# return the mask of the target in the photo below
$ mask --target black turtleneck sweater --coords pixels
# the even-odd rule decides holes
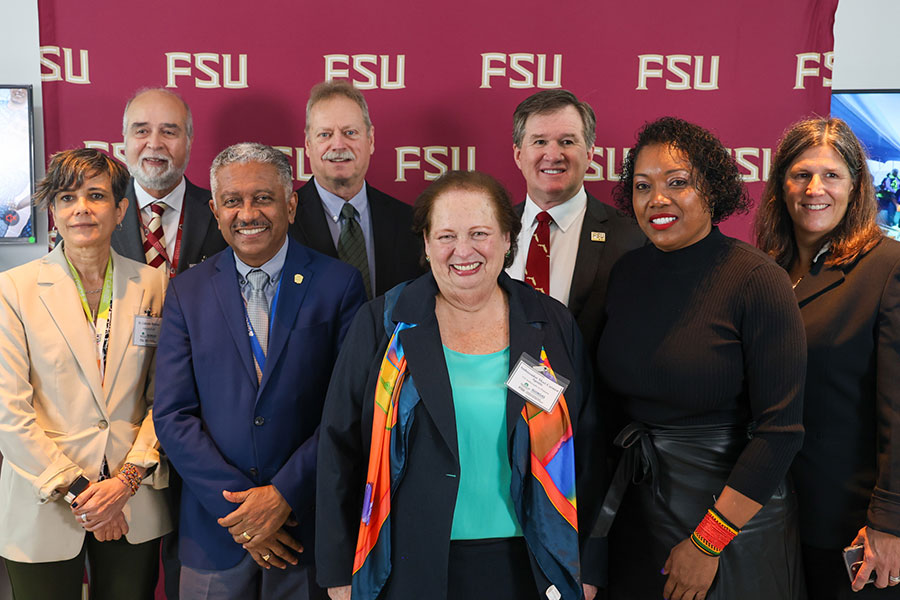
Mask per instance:
[[[726,485],[760,503],[766,502],[784,476],[803,440],[802,403],[806,364],[805,331],[787,273],[757,249],[724,235],[715,227],[705,239],[685,248],[667,253],[648,245],[626,254],[614,267],[609,282],[606,325],[598,349],[598,371],[610,394],[603,402],[618,402],[629,420],[664,426],[754,424],[752,437],[733,468]]]

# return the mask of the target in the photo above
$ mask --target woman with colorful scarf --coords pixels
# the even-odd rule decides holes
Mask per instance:
[[[500,600],[592,598],[605,575],[605,551],[585,535],[604,487],[591,386],[590,369],[575,322],[563,305],[504,274],[503,268],[513,260],[520,223],[505,190],[493,177],[475,172],[450,172],[426,189],[415,203],[414,228],[423,236],[430,272],[375,299],[360,311],[347,335],[331,381],[320,430],[317,494],[317,578],[334,599],[485,598]]]

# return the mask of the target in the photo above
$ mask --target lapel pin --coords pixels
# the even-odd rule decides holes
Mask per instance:
[[[301,284],[304,278],[302,274],[295,274],[293,279],[295,284]]]
[[[591,234],[591,242],[606,242],[606,233],[602,232],[592,231]]]

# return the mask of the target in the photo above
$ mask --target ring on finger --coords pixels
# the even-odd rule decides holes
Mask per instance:
[[[86,513],[81,513],[80,516],[81,520],[83,523],[87,523],[87,517]]]
[[[893,584],[897,584],[900,583],[900,577],[894,576],[889,576],[889,583]]]
[[[252,540],[252,536],[249,535],[247,531],[245,531],[240,535],[248,542]]]
[[[270,552],[266,554],[261,556],[261,557],[264,561],[268,562],[271,556]]]

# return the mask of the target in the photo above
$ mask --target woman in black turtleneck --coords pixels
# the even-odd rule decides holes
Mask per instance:
[[[605,401],[625,426],[615,442],[626,449],[605,507],[615,509],[616,497],[625,496],[610,530],[610,596],[613,600],[654,598],[770,600],[804,598],[796,529],[796,506],[784,477],[803,439],[801,420],[806,351],[802,321],[786,273],[760,251],[720,233],[715,224],[737,211],[745,211],[749,202],[734,161],[718,139],[704,129],[676,118],[664,118],[645,126],[623,166],[617,201],[632,213],[652,244],[623,256],[611,273],[607,306],[608,320],[598,350],[598,369],[608,393]],[[609,523],[608,516],[595,530],[602,534]]]

